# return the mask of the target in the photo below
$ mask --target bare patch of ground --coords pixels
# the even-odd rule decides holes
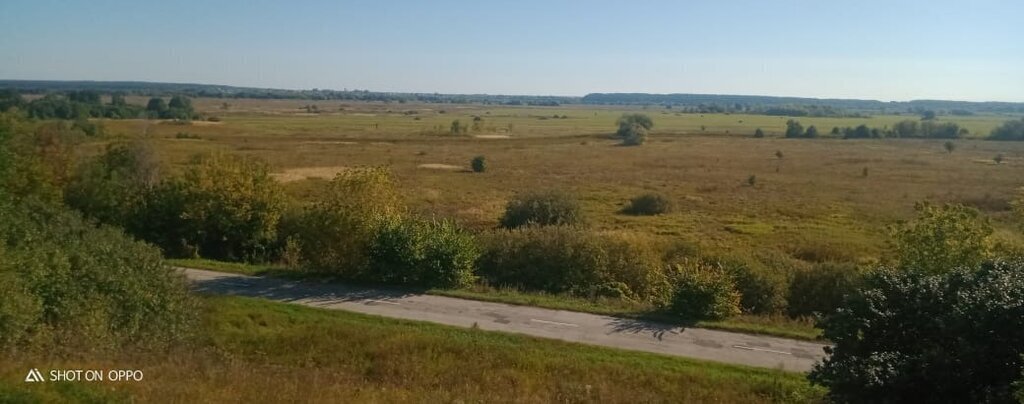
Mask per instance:
[[[328,167],[307,167],[288,169],[282,172],[276,173],[272,173],[271,176],[283,183],[303,180],[312,178],[331,179],[335,177],[338,173],[345,171],[348,167],[340,166],[332,166]]]
[[[466,170],[466,168],[461,166],[445,164],[435,163],[428,163],[426,164],[422,164],[418,165],[418,168],[439,170],[460,171]]]
[[[475,135],[474,138],[483,139],[508,139],[511,137],[508,135],[503,135],[498,134],[494,135]]]

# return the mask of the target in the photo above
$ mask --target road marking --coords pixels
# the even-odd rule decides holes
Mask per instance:
[[[400,303],[382,300],[371,299],[366,301],[369,303],[380,303],[394,305],[400,305]]]
[[[577,327],[579,326],[575,324],[558,322],[543,320],[536,319],[532,319],[529,321],[545,324],[564,326],[571,327]]]
[[[734,345],[731,347],[735,348],[747,350],[774,353],[788,355],[793,355],[789,352],[760,348],[752,347],[741,345]]]

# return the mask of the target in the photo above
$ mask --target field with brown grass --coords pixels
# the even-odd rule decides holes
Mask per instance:
[[[1023,181],[1024,144],[973,139],[957,140],[953,153],[945,151],[942,140],[878,139],[862,140],[781,138],[787,118],[758,115],[718,114],[682,114],[658,108],[572,106],[554,107],[340,102],[336,101],[196,99],[196,108],[217,122],[105,121],[106,131],[116,139],[150,139],[168,164],[184,163],[193,154],[220,150],[256,156],[269,162],[297,202],[317,192],[322,182],[348,167],[385,165],[392,168],[411,207],[424,214],[452,218],[477,230],[495,227],[509,197],[518,192],[543,188],[567,189],[581,199],[590,225],[599,230],[628,230],[716,251],[781,254],[809,262],[830,261],[874,262],[884,254],[888,225],[912,215],[915,201],[953,202],[975,206],[995,220],[998,236],[1020,243],[1019,234],[1007,231],[1008,201]],[[609,137],[620,114],[639,111],[650,115],[656,124],[647,145],[625,148]],[[652,190],[669,196],[679,208],[672,214],[637,218],[619,213],[630,198]],[[834,126],[885,126],[917,115],[888,115],[865,118],[798,118],[804,126],[815,125],[825,134]],[[1010,116],[939,117],[957,123],[979,137]],[[486,173],[470,173],[469,161],[478,154],[487,157],[488,169]],[[453,119],[468,129],[463,133],[449,133]],[[751,136],[755,128],[763,128],[769,136],[759,139]],[[998,155],[1005,157],[999,165],[993,159]]]

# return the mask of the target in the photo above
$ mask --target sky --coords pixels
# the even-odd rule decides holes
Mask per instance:
[[[894,100],[939,99],[1024,102],[1024,0],[762,1],[582,1],[558,0],[536,1],[317,1],[95,1],[0,0],[0,79],[67,80],[123,80],[194,83],[294,89],[363,89],[377,91],[552,95],[578,96],[593,92],[702,93]]]

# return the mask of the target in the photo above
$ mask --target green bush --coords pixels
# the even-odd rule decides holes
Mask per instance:
[[[784,311],[787,304],[786,298],[788,279],[787,271],[783,268],[771,268],[754,258],[719,257],[717,258],[704,258],[704,261],[717,265],[732,278],[736,289],[741,295],[740,306],[742,312],[753,314],[776,314]]]
[[[472,235],[460,228],[451,221],[426,221],[415,219],[402,219],[383,225],[377,233],[369,252],[370,271],[366,274],[368,280],[390,283],[425,287],[458,288],[471,285],[475,279],[473,273],[475,261],[479,256],[479,250]]]
[[[935,273],[945,271],[958,267],[973,267],[981,263],[989,254],[989,238],[993,232],[991,225],[977,210],[961,205],[949,205],[937,206],[926,203],[918,203],[915,207],[919,215],[913,222],[901,222],[892,228],[895,258],[901,268]]]
[[[670,288],[658,254],[646,240],[625,234],[597,234],[573,227],[552,226],[548,227],[529,227],[513,230],[500,230],[485,236],[484,251],[478,263],[478,273],[491,284],[515,287],[525,290],[565,293],[586,297],[601,296],[656,303],[666,301]]]
[[[671,312],[688,320],[712,320],[723,319],[740,314],[741,295],[736,289],[733,279],[724,269],[717,265],[698,260],[687,260],[674,266],[674,293],[671,306]]]
[[[340,172],[314,200],[312,204],[294,218],[289,220],[290,233],[283,236],[293,237],[298,243],[304,268],[315,271],[331,273],[357,279],[368,267],[369,262],[367,253],[380,227],[401,217],[404,209],[398,195],[397,188],[389,170],[382,168],[361,168]]]
[[[504,215],[500,220],[501,226],[510,229],[528,225],[546,226],[551,225],[575,225],[583,223],[583,215],[579,202],[567,193],[557,190],[547,190],[545,191],[536,191],[518,195],[508,202]]]
[[[132,240],[119,230],[104,226],[97,228],[74,212],[30,198],[19,202],[0,201],[0,263],[0,347],[14,347],[30,344],[39,348],[68,350],[117,348],[127,344],[160,345],[186,334],[194,312],[194,303],[189,296],[183,277],[164,264],[158,250],[146,244]]]
[[[623,211],[623,213],[634,215],[656,215],[668,213],[673,210],[673,204],[670,198],[663,195],[654,193],[648,193],[636,197],[631,200],[629,205]]]
[[[277,224],[284,206],[284,194],[279,184],[270,176],[266,164],[255,159],[224,154],[197,157],[182,175],[170,178],[157,186],[147,199],[143,238],[157,243],[170,255],[199,255],[210,258],[233,260],[266,260],[270,254],[269,248],[276,240]]]
[[[808,269],[797,271],[794,276],[789,286],[788,297],[788,314],[794,317],[824,315],[832,313],[842,305],[844,296],[857,290],[861,283],[863,275],[856,265],[839,263],[820,263]]]
[[[144,204],[147,195],[159,182],[160,168],[152,150],[145,144],[137,143],[130,145],[118,145],[108,146],[106,152],[80,165],[67,186],[64,193],[65,202],[85,215],[102,223],[118,226],[132,231],[143,225],[147,218],[142,217]]]
[[[883,268],[872,272],[857,291],[846,299],[842,307],[819,323],[824,337],[834,343],[826,359],[815,367],[808,377],[812,382],[829,387],[829,393],[835,402],[947,402],[966,403],[985,402],[1000,403],[1013,401],[1012,383],[1020,377],[1024,361],[1024,262],[996,262],[956,268],[938,273]]]
[[[486,158],[483,156],[475,156],[471,161],[471,167],[474,172],[480,173],[485,172],[487,167],[486,162]]]

